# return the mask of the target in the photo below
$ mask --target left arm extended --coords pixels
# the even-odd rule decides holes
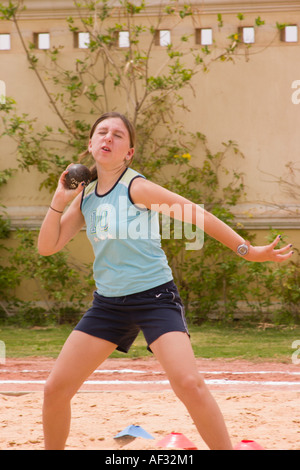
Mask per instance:
[[[199,226],[199,221],[207,234],[229,248],[237,254],[237,247],[243,244],[248,245],[248,254],[242,257],[250,261],[262,262],[267,261],[281,262],[290,258],[293,253],[290,249],[292,245],[288,245],[280,249],[275,249],[280,240],[280,236],[276,237],[274,241],[269,245],[253,247],[230,227],[212,214],[207,211],[200,206],[177,194],[170,191],[156,184],[142,178],[138,178],[133,181],[130,191],[132,200],[137,204],[162,213],[169,215],[173,214],[173,217],[188,223],[192,223]],[[186,210],[188,206],[189,210]]]

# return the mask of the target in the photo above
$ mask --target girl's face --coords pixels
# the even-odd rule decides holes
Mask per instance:
[[[89,142],[89,150],[92,154],[97,164],[113,169],[117,169],[120,167],[126,167],[133,157],[134,152],[134,148],[130,148],[130,139],[128,131],[122,119],[118,118],[108,118],[98,124]]]

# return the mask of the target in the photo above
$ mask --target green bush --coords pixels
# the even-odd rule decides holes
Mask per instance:
[[[91,290],[91,267],[72,263],[66,250],[48,257],[39,256],[37,248],[36,232],[18,229],[15,236],[18,241],[17,247],[9,251],[8,259],[9,265],[0,271],[5,278],[1,290],[1,304],[2,314],[0,318],[3,322],[11,324],[16,323],[20,325],[31,324],[40,326],[55,323],[74,323],[86,308],[87,300]],[[32,282],[32,295],[36,300],[25,302],[15,296],[14,292],[16,286],[28,281]],[[38,306],[37,302],[42,302],[44,306]]]
[[[90,33],[90,45],[67,70],[62,45],[35,56],[35,46],[26,42],[19,23],[23,10],[22,2],[9,2],[8,7],[0,3],[0,19],[12,22],[21,42],[29,67],[36,76],[48,100],[58,126],[54,128],[40,118],[18,112],[16,103],[10,96],[0,105],[1,127],[0,137],[11,138],[16,144],[18,171],[30,171],[35,167],[41,176],[41,186],[52,191],[56,188],[58,178],[69,162],[78,160],[80,153],[86,149],[88,131],[96,116],[117,107],[124,97],[128,116],[136,126],[138,141],[134,163],[135,168],[154,181],[201,205],[231,226],[244,237],[255,242],[255,238],[234,222],[233,207],[244,198],[243,175],[226,166],[226,155],[243,158],[236,144],[230,140],[214,155],[208,147],[205,137],[201,132],[189,133],[184,124],[184,113],[188,111],[181,94],[182,90],[197,93],[192,80],[201,71],[206,73],[215,61],[232,61],[241,44],[236,35],[230,36],[228,46],[186,47],[187,36],[182,37],[164,49],[160,70],[156,71],[154,61],[156,32],[162,26],[166,14],[174,16],[174,25],[194,14],[191,6],[175,8],[172,2],[164,7],[153,24],[139,24],[140,14],[146,7],[145,1],[136,6],[126,0],[120,0],[120,18],[113,24],[116,5],[110,6],[106,0],[74,2],[82,29]],[[171,237],[163,243],[186,307],[190,322],[199,323],[213,316],[227,320],[232,319],[246,305],[254,319],[261,319],[261,310],[279,304],[274,317],[276,321],[299,321],[299,260],[279,266],[249,263],[239,258],[214,240],[207,238],[202,251],[189,251],[184,248],[185,240],[178,240],[173,236],[175,227],[171,225]],[[48,257],[41,257],[36,250],[36,232],[18,229],[14,234],[19,246],[9,250],[1,243],[0,250],[5,260],[0,266],[0,320],[7,322],[26,322],[39,325],[72,321],[85,307],[85,301],[93,286],[90,266],[82,266],[72,260],[67,250]],[[36,300],[43,301],[43,307],[16,298],[15,288],[31,279]],[[131,40],[128,48],[119,48],[115,38],[125,25]],[[11,236],[8,218],[3,214],[0,218],[0,239]],[[6,183],[16,170],[10,168],[0,172],[0,185]],[[81,30],[72,17],[66,19],[69,28],[73,33]],[[222,16],[218,15],[219,28],[223,26]],[[264,24],[258,17],[255,25]],[[219,48],[217,56],[210,52]]]

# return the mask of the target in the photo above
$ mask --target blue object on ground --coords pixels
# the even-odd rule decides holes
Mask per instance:
[[[129,425],[123,430],[117,434],[114,438],[119,438],[124,436],[141,437],[147,439],[154,439],[154,437],[152,436],[141,427],[139,426],[133,425]]]

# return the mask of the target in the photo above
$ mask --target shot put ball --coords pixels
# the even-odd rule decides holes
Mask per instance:
[[[79,164],[74,164],[69,167],[68,172],[65,177],[65,182],[68,189],[76,189],[80,183],[84,182],[86,186],[87,185],[88,185],[91,180],[91,175],[90,171],[85,165]]]

